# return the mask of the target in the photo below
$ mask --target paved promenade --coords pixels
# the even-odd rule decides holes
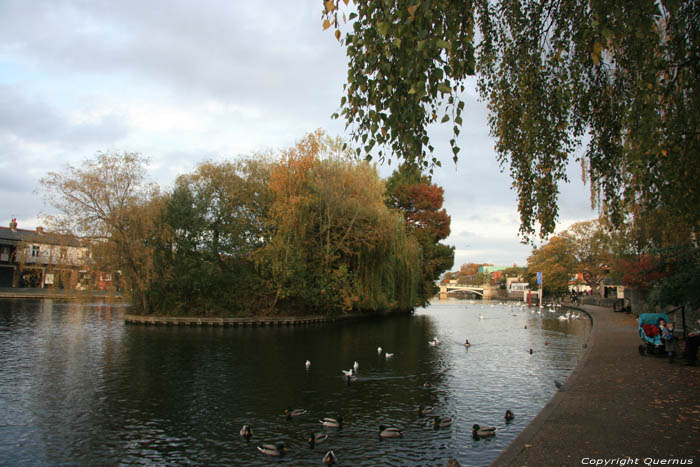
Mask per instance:
[[[560,390],[533,421],[494,462],[492,466],[657,465],[700,465],[700,366],[686,366],[682,358],[671,364],[666,358],[639,355],[637,348],[641,341],[637,334],[636,316],[623,313],[613,313],[610,308],[583,306],[594,321],[585,356]]]

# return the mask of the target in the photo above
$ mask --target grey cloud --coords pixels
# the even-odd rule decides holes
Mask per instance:
[[[114,2],[45,2],[39,6],[35,3],[11,2],[4,20],[0,20],[0,47],[40,63],[42,67],[53,66],[67,73],[116,73],[137,83],[144,78],[168,85],[177,93],[208,95],[244,103],[275,103],[278,114],[301,115],[311,120],[322,114],[325,120],[337,106],[344,76],[344,53],[330,32],[321,32],[320,3],[309,0],[304,2],[278,2],[266,13],[258,4],[239,2],[210,2],[196,3],[180,1],[159,3],[130,1]]]
[[[74,145],[87,142],[109,142],[117,140],[125,136],[127,131],[121,119],[115,115],[110,115],[103,117],[95,123],[87,123],[73,124],[65,117],[61,115],[51,106],[36,98],[28,98],[15,86],[0,86],[0,133],[13,135],[21,139],[27,139],[35,141],[57,141]]]

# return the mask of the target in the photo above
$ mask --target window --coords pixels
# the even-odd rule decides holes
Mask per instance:
[[[60,259],[62,260],[66,260],[68,256],[68,248],[66,247],[61,247],[60,250]]]
[[[31,250],[31,256],[34,257],[39,257],[40,252],[40,248],[39,245],[32,245]]]
[[[9,261],[10,251],[10,247],[0,247],[0,261]]]

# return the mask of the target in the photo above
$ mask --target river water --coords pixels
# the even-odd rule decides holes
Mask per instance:
[[[585,317],[564,319],[562,311],[538,313],[516,305],[450,299],[419,310],[412,316],[286,328],[220,328],[144,327],[122,323],[126,306],[102,303],[84,304],[21,300],[0,300],[0,465],[33,465],[200,464],[209,465],[320,465],[325,451],[333,449],[341,465],[444,465],[451,456],[466,466],[488,465],[524,429],[557,390],[553,380],[564,381],[576,365],[590,332],[590,321]],[[452,426],[435,430],[428,424],[432,418],[415,413],[418,405],[432,406],[434,415],[452,417]],[[278,459],[257,452],[257,443],[284,441],[289,452]],[[474,440],[470,433],[474,423],[497,426],[495,438]],[[404,429],[403,438],[383,440],[378,436],[380,424]],[[305,443],[309,433],[327,432],[328,440],[312,449]],[[343,416],[343,429],[323,428],[319,418]],[[289,420],[282,414],[287,407],[307,409],[307,414]],[[340,370],[349,370],[356,360],[360,364],[355,380],[348,382]],[[238,435],[244,422],[251,425],[254,435],[248,443]],[[506,408],[514,412],[516,418],[508,424],[504,419]],[[428,344],[436,335],[441,342],[435,347]],[[472,344],[468,350],[463,344],[467,337]],[[396,354],[387,360],[385,352]]]

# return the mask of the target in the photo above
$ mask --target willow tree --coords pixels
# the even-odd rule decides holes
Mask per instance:
[[[632,205],[664,206],[673,218],[690,226],[694,234],[700,232],[700,191],[697,186],[700,157],[700,7],[694,0],[644,0],[633,2],[606,0],[479,0],[460,2],[445,0],[353,0],[355,9],[344,11],[340,0],[323,1],[324,28],[334,28],[349,57],[348,78],[339,113],[351,129],[354,140],[369,158],[376,145],[393,153],[379,152],[379,157],[394,157],[430,167],[437,164],[426,128],[435,121],[451,125],[454,136],[450,142],[455,159],[459,150],[457,143],[464,104],[461,97],[466,76],[477,73],[480,95],[488,102],[490,132],[495,138],[498,161],[510,170],[518,196],[522,235],[532,237],[538,229],[541,237],[552,233],[556,227],[558,185],[567,180],[566,167],[572,159],[579,161],[592,190],[592,200],[615,225],[619,225]]]
[[[304,137],[296,146],[285,151],[279,162],[271,165],[269,188],[273,200],[269,211],[268,222],[273,233],[262,249],[254,253],[261,272],[275,292],[274,306],[331,313],[358,309],[411,308],[415,305],[417,285],[420,281],[420,248],[406,233],[403,218],[384,204],[384,184],[373,167],[368,164],[330,156],[328,141],[320,131]]]

